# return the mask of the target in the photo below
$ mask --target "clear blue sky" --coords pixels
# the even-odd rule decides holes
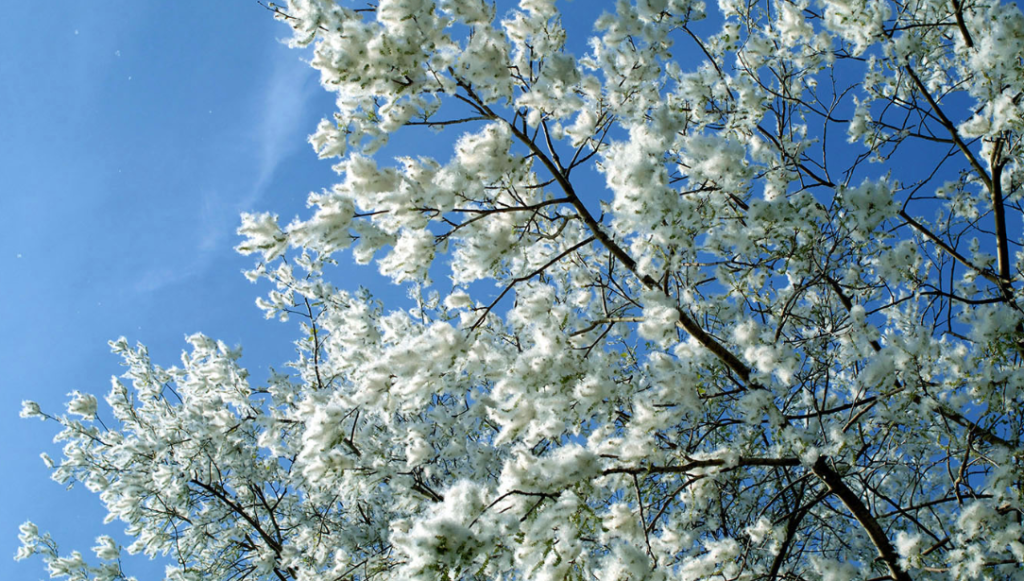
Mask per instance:
[[[295,325],[264,320],[253,301],[265,288],[249,284],[239,272],[254,262],[233,252],[240,211],[275,211],[286,221],[301,211],[307,193],[332,184],[330,163],[318,162],[304,138],[333,107],[332,98],[319,88],[317,75],[300,60],[304,55],[279,43],[289,31],[253,0],[142,2],[134,0],[17,3],[0,0],[5,16],[0,27],[0,370],[0,465],[7,474],[0,485],[0,579],[40,579],[48,577],[38,559],[14,563],[18,525],[31,518],[67,550],[77,549],[90,556],[96,535],[120,532],[121,523],[102,526],[103,510],[97,497],[80,488],[70,492],[50,479],[38,453],[60,454],[51,441],[56,424],[18,419],[21,399],[33,399],[55,412],[73,389],[105,395],[111,376],[123,372],[106,343],[122,335],[147,344],[158,364],[177,364],[185,335],[199,331],[245,348],[244,362],[258,379],[268,364],[279,365],[291,358]],[[162,566],[139,568],[129,564],[128,571],[143,578],[162,578]]]

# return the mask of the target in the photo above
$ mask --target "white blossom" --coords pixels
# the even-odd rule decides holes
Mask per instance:
[[[22,408],[19,414],[21,418],[39,417],[41,419],[45,419],[41,411],[39,404],[33,401],[25,400],[22,403]]]
[[[67,395],[73,398],[67,405],[68,412],[86,419],[91,419],[96,416],[97,408],[97,398],[90,394],[85,394],[75,391]]]

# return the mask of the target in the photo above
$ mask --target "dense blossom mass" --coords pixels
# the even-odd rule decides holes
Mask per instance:
[[[59,422],[65,457],[52,463],[54,479],[94,490],[134,541],[127,547],[101,537],[93,557],[61,553],[52,538],[26,522],[18,558],[40,555],[56,578],[121,580],[120,551],[170,557],[167,579],[389,580],[1024,579],[1024,252],[1021,247],[1024,18],[1016,5],[990,0],[718,0],[583,1],[381,0],[373,3],[291,0],[270,10],[293,30],[292,45],[315,48],[311,62],[338,106],[309,139],[321,157],[337,159],[338,184],[310,195],[307,215],[286,223],[270,213],[243,216],[239,251],[257,256],[250,278],[273,287],[259,303],[268,316],[300,322],[297,360],[256,387],[232,348],[197,334],[177,367],[161,368],[123,338],[111,344],[128,366],[100,406],[94,396],[75,392],[63,416],[26,401],[22,414]],[[365,291],[337,288],[342,251],[409,288],[412,308],[384,307]]]

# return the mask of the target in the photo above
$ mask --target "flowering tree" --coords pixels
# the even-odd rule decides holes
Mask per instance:
[[[111,344],[129,368],[106,397],[114,419],[99,423],[96,397],[75,393],[65,415],[50,415],[27,401],[22,415],[58,421],[66,447],[53,476],[94,490],[135,540],[126,551],[171,556],[168,579],[935,579],[1024,578],[1024,403],[1021,222],[1024,18],[1016,6],[989,0],[720,1],[716,11],[695,0],[617,0],[572,44],[578,18],[598,2],[576,3],[572,25],[551,0],[521,0],[517,7],[478,0],[383,0],[359,10],[330,0],[292,0],[272,11],[292,28],[294,46],[313,45],[324,88],[336,93],[338,110],[310,139],[322,158],[338,158],[339,184],[309,197],[310,214],[283,227],[272,214],[243,216],[241,252],[259,255],[250,277],[275,287],[259,304],[268,315],[302,321],[293,375],[273,373],[264,386],[251,386],[234,350],[197,335],[179,367],[161,368],[123,339]],[[120,580],[117,542],[101,537],[94,566],[77,553],[61,557],[53,540],[26,523],[19,558],[40,554],[58,578]],[[353,256],[410,288],[415,308],[388,311],[367,294],[333,286],[334,257],[354,243]],[[392,160],[371,157],[395,138],[423,145],[421,157]],[[458,136],[453,153],[427,148],[431,129]]]

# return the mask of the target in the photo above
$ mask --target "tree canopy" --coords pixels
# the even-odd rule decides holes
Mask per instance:
[[[257,257],[249,277],[271,288],[258,304],[268,316],[300,322],[297,359],[254,386],[234,349],[197,334],[178,367],[158,367],[142,345],[111,342],[127,367],[104,400],[76,392],[62,415],[26,401],[22,415],[56,421],[65,447],[52,477],[92,489],[135,541],[124,549],[106,536],[98,540],[96,564],[25,523],[19,559],[39,554],[56,578],[121,580],[120,551],[169,556],[168,580],[699,579],[1024,579],[1024,289],[1021,229],[1024,19],[1017,5],[985,0],[720,0],[715,7],[696,0],[587,1],[381,0],[368,6],[330,0],[291,0],[268,8],[293,31],[292,45],[315,47],[311,62],[338,106],[309,139],[321,157],[336,159],[339,183],[309,196],[309,213],[286,224],[270,213],[244,215],[238,250]],[[343,251],[409,288],[413,308],[382,306],[368,291],[342,288],[337,258]],[[393,159],[386,154],[397,141],[420,154]]]

